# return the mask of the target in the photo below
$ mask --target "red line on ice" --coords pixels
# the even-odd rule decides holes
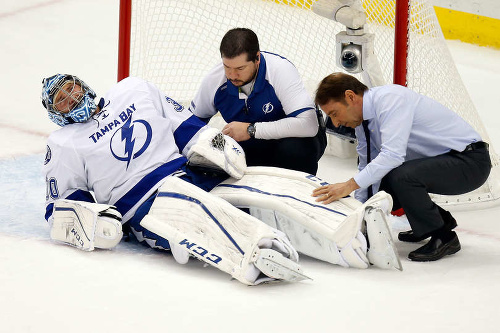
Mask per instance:
[[[11,129],[27,134],[44,137],[44,138],[48,138],[49,136],[49,134],[48,133],[32,130],[27,129],[13,125],[7,124],[3,123],[5,124],[0,124],[0,128],[6,128]]]
[[[463,232],[470,235],[478,236],[484,238],[486,238],[497,241],[500,241],[500,237],[498,236],[485,233],[481,232],[477,232],[469,229],[459,228],[455,229],[459,231],[459,232]]]
[[[56,3],[64,1],[65,0],[51,0],[53,1],[49,1],[41,3],[36,4],[22,8],[15,10],[10,12],[0,13],[0,19],[2,18],[14,16],[18,14],[36,9],[47,6],[49,6]]]

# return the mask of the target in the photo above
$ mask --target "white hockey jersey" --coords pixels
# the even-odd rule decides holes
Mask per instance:
[[[189,111],[169,97],[164,95],[155,85],[138,78],[126,78],[114,86],[100,102],[101,111],[86,122],[67,125],[51,134],[48,140],[44,169],[46,180],[46,218],[48,222],[52,216],[53,202],[60,198],[87,201],[115,205],[123,216],[123,222],[128,221],[134,214],[138,207],[160,187],[166,177],[182,167],[187,161],[185,156],[206,125]]]

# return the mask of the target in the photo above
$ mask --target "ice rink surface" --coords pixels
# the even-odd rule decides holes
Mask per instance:
[[[45,191],[41,168],[48,134],[57,127],[48,120],[39,98],[42,78],[58,72],[76,74],[97,91],[103,93],[116,81],[118,0],[2,0],[0,11],[0,94],[2,102],[0,124],[0,332],[11,332],[274,332],[493,332],[498,330],[500,287],[500,207],[453,213],[459,224],[457,230],[463,249],[457,254],[432,263],[409,262],[405,256],[417,246],[396,242],[405,271],[346,269],[303,257],[302,266],[313,280],[294,284],[280,284],[246,287],[225,274],[194,260],[183,266],[176,264],[171,255],[150,250],[132,242],[120,244],[115,250],[86,252],[51,243],[43,216]],[[449,46],[459,71],[489,134],[493,146],[500,151],[500,128],[498,80],[500,76],[500,51],[449,41]],[[352,175],[356,161],[324,157],[318,175],[329,182],[341,181]]]

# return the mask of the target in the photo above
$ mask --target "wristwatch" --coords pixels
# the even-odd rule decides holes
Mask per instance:
[[[253,138],[255,137],[256,127],[255,129],[255,125],[256,124],[252,123],[247,127],[247,131],[250,137]]]

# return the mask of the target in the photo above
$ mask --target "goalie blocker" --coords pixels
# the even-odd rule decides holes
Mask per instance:
[[[53,240],[59,241],[76,247],[82,250],[91,251],[95,248],[108,249],[115,247],[120,241],[123,236],[121,222],[122,217],[115,207],[109,205],[60,199],[54,202],[54,207],[53,218],[50,235]]]

